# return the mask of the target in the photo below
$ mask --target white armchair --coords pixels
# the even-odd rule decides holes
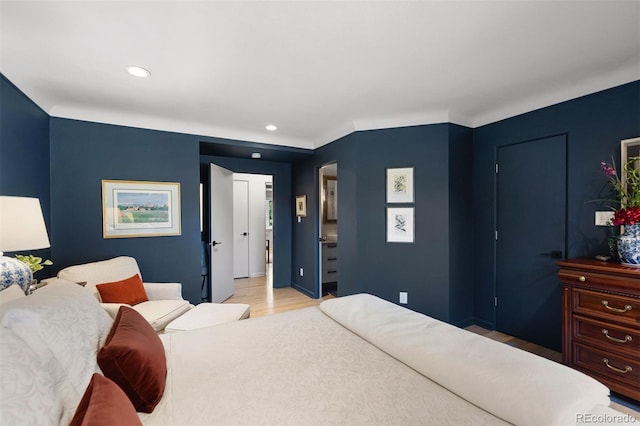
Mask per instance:
[[[134,257],[121,256],[112,259],[67,267],[58,273],[57,278],[63,280],[75,282],[80,284],[85,283],[84,288],[93,293],[107,312],[114,318],[122,304],[118,303],[103,303],[95,285],[124,280],[138,274],[142,278],[137,262]],[[192,308],[191,304],[182,297],[182,285],[178,283],[150,283],[143,283],[145,291],[149,300],[132,306],[131,307],[140,313],[152,326],[157,331],[162,331],[166,325]]]

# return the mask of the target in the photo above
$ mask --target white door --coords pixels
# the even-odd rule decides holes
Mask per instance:
[[[211,298],[213,303],[220,303],[232,296],[234,292],[233,269],[233,172],[210,163],[210,192],[211,208],[210,227],[211,233],[210,237],[211,253]]]
[[[234,278],[244,278],[249,276],[249,185],[249,181],[237,180],[233,180],[233,229],[234,251]]]

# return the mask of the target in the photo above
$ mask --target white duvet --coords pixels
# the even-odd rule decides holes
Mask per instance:
[[[217,326],[161,336],[166,349],[169,368],[165,395],[152,414],[140,414],[143,423],[150,425],[400,425],[575,424],[581,409],[587,412],[598,404],[608,405],[608,389],[590,378],[560,365],[472,334],[368,295],[356,295],[323,302],[321,306]]]

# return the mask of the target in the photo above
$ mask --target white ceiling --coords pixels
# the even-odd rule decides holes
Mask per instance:
[[[565,100],[640,79],[640,0],[618,1],[258,1],[1,1],[0,6],[0,71],[51,116],[307,148],[315,148],[356,130],[445,122],[474,127]],[[131,63],[151,70],[151,78],[137,80],[123,71]],[[268,132],[263,127],[270,122],[279,126],[277,132]]]

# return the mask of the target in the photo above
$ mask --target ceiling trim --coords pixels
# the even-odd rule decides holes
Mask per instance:
[[[281,145],[305,149],[314,149],[313,142],[284,136],[263,129],[254,131],[241,130],[206,124],[172,119],[167,117],[160,117],[136,114],[123,114],[105,109],[96,109],[83,107],[55,106],[47,113],[53,117],[80,120],[115,125],[186,134],[203,137],[212,137],[276,145]]]
[[[539,93],[535,97],[531,97],[508,104],[501,108],[496,108],[483,114],[474,117],[469,127],[476,128],[519,115],[591,94],[636,81],[640,80],[640,66],[636,63],[610,72],[599,75],[598,77],[580,81],[579,83],[565,82],[559,87],[548,91]]]
[[[106,109],[56,105],[46,112],[53,117],[64,118],[154,130],[174,132],[193,135],[292,147],[313,150],[328,144],[357,131],[363,131],[443,123],[450,123],[475,128],[608,89],[621,85],[640,80],[640,67],[633,62],[627,66],[578,83],[564,84],[557,88],[541,93],[536,96],[514,102],[474,117],[469,117],[454,111],[422,111],[393,116],[356,118],[330,129],[319,138],[315,140],[298,139],[263,130],[250,131],[160,117],[135,114],[122,114]]]

